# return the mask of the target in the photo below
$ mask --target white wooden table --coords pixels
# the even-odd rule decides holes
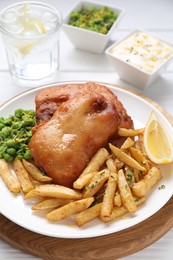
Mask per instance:
[[[63,32],[61,32],[60,47],[60,69],[56,74],[49,82],[58,82],[70,80],[80,80],[101,81],[125,86],[142,93],[155,101],[167,110],[171,114],[173,115],[173,64],[171,64],[159,79],[154,84],[144,91],[141,91],[133,86],[128,84],[120,79],[109,63],[105,55],[106,54],[98,55],[92,54],[75,49]],[[156,35],[163,38],[168,41],[173,43],[173,0],[147,0],[143,1],[137,0],[98,0],[96,1],[123,7],[126,11],[125,15],[118,28],[112,36],[112,41],[116,41],[131,30],[137,28],[141,28],[150,31]],[[139,259],[143,260],[147,259],[168,260],[173,260],[173,228],[162,238],[147,248],[133,255],[123,258],[128,260]],[[29,88],[20,87],[14,84],[9,73],[3,44],[0,37],[0,104],[17,94],[29,89]],[[0,239],[0,259],[7,260],[16,260],[23,259],[28,260],[41,258],[34,257],[14,248],[4,241]],[[64,17],[68,10],[76,1],[72,0],[67,0],[63,1],[59,0],[46,0],[42,1],[53,5],[61,11]],[[11,0],[4,1],[0,1],[0,10],[7,5],[19,1]]]

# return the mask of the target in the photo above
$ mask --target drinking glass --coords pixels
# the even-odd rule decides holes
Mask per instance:
[[[58,70],[59,64],[59,35],[62,22],[62,17],[59,11],[54,8],[54,7],[44,3],[38,2],[19,2],[9,6],[2,10],[0,16],[0,28],[6,51],[10,74],[19,85],[34,86],[42,84],[45,80]]]

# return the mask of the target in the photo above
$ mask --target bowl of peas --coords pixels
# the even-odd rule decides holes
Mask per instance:
[[[76,48],[86,51],[94,53],[98,53],[98,54],[103,52],[110,38],[110,36],[117,26],[124,14],[124,9],[118,7],[112,6],[105,4],[95,3],[97,2],[78,1],[69,12],[64,20],[63,25],[63,29],[69,39]]]

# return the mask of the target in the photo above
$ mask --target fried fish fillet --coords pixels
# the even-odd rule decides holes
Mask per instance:
[[[71,84],[63,86],[59,86],[46,89],[40,91],[36,97],[36,116],[37,124],[44,123],[44,122],[49,120],[60,105],[64,102],[68,101],[68,100],[73,98],[77,95],[87,93],[97,93],[103,95],[106,99],[114,104],[117,110],[120,120],[119,128],[120,127],[129,128],[133,128],[133,122],[131,118],[127,113],[126,110],[115,94],[109,89],[103,85],[92,82],[87,82],[89,83],[81,84]]]
[[[46,99],[57,104],[55,111],[50,114],[49,110],[45,110],[38,119],[47,120],[39,126],[33,135],[29,144],[29,148],[37,166],[43,169],[47,174],[49,176],[53,178],[53,182],[65,186],[72,187],[73,183],[81,173],[97,150],[107,144],[109,138],[113,135],[115,135],[120,123],[120,119],[115,104],[109,100],[103,95],[88,91],[88,93],[76,94],[76,88],[73,93],[73,86],[67,86],[69,98],[63,102],[59,102],[64,94],[59,94],[62,90],[62,88],[56,93],[57,88],[53,88],[42,92],[47,98],[41,100],[40,95],[38,95],[36,100],[38,109],[44,104]],[[76,85],[79,89],[84,86]],[[57,99],[58,94],[61,98]]]

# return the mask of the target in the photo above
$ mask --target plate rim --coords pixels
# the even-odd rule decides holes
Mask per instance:
[[[130,88],[113,83],[101,81],[82,80],[66,80],[68,81],[53,82],[48,84],[40,85],[39,87],[35,87],[21,92],[8,99],[0,105],[0,109],[1,108],[14,99],[18,97],[33,91],[56,86],[57,84],[59,85],[63,85],[70,84],[79,83],[79,84],[92,82],[93,83],[105,85],[115,88],[121,89],[123,90],[139,97],[143,100],[147,100],[147,102],[152,102],[161,112],[163,115],[163,110],[167,115],[169,117],[170,117],[172,122],[169,121],[169,118],[166,119],[173,125],[173,116],[164,108],[155,101],[143,94],[135,90],[130,89]]]

